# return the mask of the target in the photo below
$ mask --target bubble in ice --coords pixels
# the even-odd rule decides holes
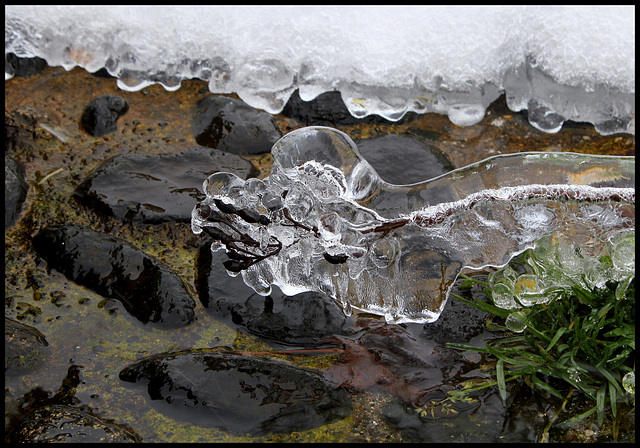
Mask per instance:
[[[328,127],[306,127],[283,136],[271,149],[274,161],[269,178],[245,181],[230,173],[214,173],[204,183],[205,199],[192,212],[192,230],[198,234],[204,231],[224,246],[230,259],[224,264],[231,274],[240,272],[245,282],[261,294],[268,295],[273,283],[290,295],[305,291],[322,292],[337,300],[348,314],[354,308],[384,316],[388,322],[432,322],[440,316],[454,281],[463,268],[480,269],[488,266],[503,267],[515,256],[545,240],[562,241],[561,248],[582,247],[580,256],[562,251],[550,255],[584,270],[610,241],[623,241],[610,250],[612,259],[624,272],[631,239],[620,236],[635,232],[635,158],[562,153],[522,153],[494,157],[417,184],[395,185],[385,182],[361,156],[354,142],[345,133]],[[506,309],[518,306],[513,296],[529,304],[540,303],[550,282],[543,278],[517,278],[505,271],[509,281],[497,281],[496,295]],[[595,270],[593,282],[601,281],[606,273]]]
[[[455,125],[468,126],[480,122],[490,104],[504,92],[509,107],[514,111],[527,110],[530,123],[544,132],[557,132],[567,120],[593,123],[600,134],[635,133],[635,17],[633,7],[256,7],[36,7],[6,6],[5,11],[5,54],[45,58],[49,65],[70,69],[79,65],[92,72],[104,68],[117,79],[120,89],[132,91],[157,83],[172,91],[179,88],[183,79],[197,78],[207,81],[212,93],[236,93],[249,105],[279,114],[296,88],[302,100],[309,101],[326,91],[339,91],[348,109],[356,118],[376,114],[395,122],[409,112],[447,114]],[[5,80],[12,76],[10,64],[5,64]]]

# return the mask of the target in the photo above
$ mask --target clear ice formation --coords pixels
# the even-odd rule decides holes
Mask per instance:
[[[524,153],[493,157],[418,184],[394,185],[384,182],[360,155],[354,142],[344,133],[328,127],[306,127],[285,135],[271,148],[274,161],[269,178],[243,180],[230,173],[214,173],[202,184],[206,197],[192,211],[192,230],[197,234],[204,231],[218,241],[212,244],[212,251],[225,248],[230,259],[224,265],[233,276],[240,272],[246,284],[262,295],[269,295],[273,283],[289,296],[308,290],[323,292],[339,301],[348,315],[352,307],[383,316],[391,323],[436,321],[444,307],[452,284],[462,269],[506,265],[513,256],[533,247],[543,236],[561,239],[597,252],[608,241],[621,233],[635,232],[635,158],[587,155],[571,153]]]
[[[324,92],[339,90],[347,107],[356,118],[375,113],[395,122],[409,112],[447,114],[454,124],[467,127],[483,119],[486,108],[504,92],[512,111],[527,110],[531,125],[546,132],[557,132],[566,120],[591,122],[602,135],[622,132],[635,133],[635,10],[631,7],[454,7],[41,7],[5,6],[5,52],[22,57],[42,56],[50,66],[61,66],[68,70],[79,65],[91,72],[104,68],[117,79],[121,90],[135,91],[157,82],[169,90],[179,89],[182,79],[197,78],[208,81],[211,93],[236,93],[249,105],[279,114],[296,88],[307,102]],[[11,67],[5,63],[5,79],[12,77]]]
[[[577,287],[590,291],[595,289],[604,290],[610,281],[616,284],[615,296],[617,300],[630,300],[635,301],[635,297],[627,295],[628,288],[635,278],[635,229],[631,228],[616,233],[603,244],[587,244],[590,240],[572,241],[575,236],[549,235],[537,241],[535,249],[524,253],[514,259],[506,266],[490,274],[487,280],[493,302],[498,307],[513,311],[505,318],[505,324],[512,332],[522,332],[526,327],[526,316],[530,312],[529,307],[542,303],[546,303],[561,297],[574,294],[573,288]]]

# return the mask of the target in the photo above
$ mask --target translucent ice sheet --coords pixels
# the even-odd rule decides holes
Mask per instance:
[[[582,248],[585,255],[597,256],[609,240],[619,234],[635,231],[635,157],[594,156],[570,153],[525,153],[494,157],[421,183],[399,186],[384,182],[358,152],[357,147],[346,134],[328,127],[309,127],[292,131],[277,142],[272,149],[274,163],[269,178],[243,180],[230,173],[215,173],[202,184],[206,197],[192,212],[192,228],[195,233],[206,232],[217,240],[211,250],[225,248],[230,259],[225,266],[234,275],[241,271],[244,281],[260,294],[267,295],[275,283],[288,295],[310,290],[326,293],[340,302],[348,314],[353,307],[384,316],[390,323],[436,321],[445,305],[451,286],[462,269],[506,265],[513,256],[535,246],[541,238],[555,236]]]

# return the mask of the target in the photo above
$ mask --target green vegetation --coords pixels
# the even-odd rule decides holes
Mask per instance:
[[[525,384],[563,400],[562,410],[576,389],[593,403],[588,409],[561,422],[552,422],[548,425],[567,425],[595,414],[600,426],[606,416],[615,418],[621,402],[635,409],[634,388],[635,360],[635,259],[623,261],[620,256],[635,246],[635,234],[627,234],[606,246],[597,260],[581,255],[578,249],[547,241],[534,250],[529,250],[514,259],[508,266],[489,275],[486,282],[465,276],[460,289],[470,288],[475,284],[481,287],[489,302],[472,295],[470,299],[451,294],[458,300],[491,314],[487,328],[502,331],[503,337],[487,341],[486,346],[481,348],[449,342],[450,347],[484,353],[496,360],[494,378],[462,384],[460,388],[450,391],[448,397],[436,403],[432,402],[416,410],[423,416],[433,412],[434,407],[447,411],[453,402],[473,402],[472,393],[496,385],[503,399],[507,398],[507,383],[522,378]],[[568,253],[579,261],[574,273],[565,261]],[[511,301],[512,307],[508,309],[494,305]],[[564,263],[558,263],[559,254],[564,257]],[[578,268],[582,268],[581,275],[574,275]],[[593,280],[596,275],[601,277],[597,282]]]

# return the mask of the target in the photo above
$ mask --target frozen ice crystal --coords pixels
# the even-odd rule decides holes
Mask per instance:
[[[489,104],[505,92],[512,111],[528,110],[532,125],[546,132],[557,132],[566,120],[592,122],[600,133],[635,132],[635,17],[633,7],[257,7],[43,7],[5,6],[5,52],[22,57],[42,56],[51,65],[70,69],[78,65],[92,72],[104,67],[117,78],[120,89],[137,90],[157,82],[170,91],[179,88],[182,80],[196,77],[208,81],[212,93],[237,93],[247,104],[278,114],[296,89],[306,102],[327,91],[340,91],[347,108],[356,118],[375,113],[395,122],[409,112],[447,114],[453,123],[464,127],[481,121]],[[10,65],[5,63],[5,79],[12,77]]]
[[[344,133],[328,127],[307,127],[290,132],[271,148],[274,161],[270,177],[245,181],[230,173],[214,173],[202,184],[206,197],[192,211],[192,228],[195,233],[206,232],[219,242],[211,250],[225,248],[230,259],[225,266],[233,274],[241,273],[245,282],[260,294],[269,295],[272,283],[290,295],[310,290],[325,293],[339,301],[348,314],[353,307],[383,316],[390,322],[432,322],[439,317],[450,290],[461,269],[506,265],[513,256],[535,246],[540,239],[559,236],[595,252],[621,232],[635,231],[635,158],[581,155],[572,153],[525,153],[494,157],[414,185],[394,185],[384,182],[360,155],[354,142]]]
[[[526,320],[527,308],[540,303],[546,303],[571,293],[573,288],[578,287],[586,290],[605,289],[608,282],[617,282],[615,294],[617,300],[635,300],[627,295],[627,289],[635,277],[635,229],[631,227],[614,232],[606,241],[600,238],[591,241],[586,232],[578,239],[572,229],[566,229],[566,233],[547,234],[537,241],[535,249],[521,254],[505,267],[491,273],[488,277],[488,282],[494,304],[502,308],[513,310],[512,316],[505,321],[511,331],[520,332],[526,328]],[[587,221],[598,220],[590,210],[584,217]],[[606,209],[608,216],[610,209],[599,204],[592,204],[590,208]],[[608,219],[600,217],[600,226],[608,226]]]

